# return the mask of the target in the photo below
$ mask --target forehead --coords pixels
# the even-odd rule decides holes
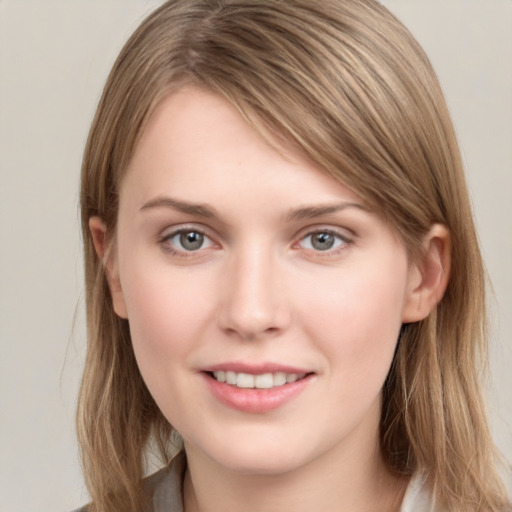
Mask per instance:
[[[357,195],[306,159],[301,153],[281,143],[271,145],[247,123],[233,106],[220,96],[198,88],[186,87],[167,96],[155,109],[140,139],[121,186],[121,203],[127,194],[140,203],[162,194],[183,197],[195,202],[211,202],[226,203],[235,194],[247,203],[254,199],[255,193],[264,194],[268,201],[291,201],[295,203],[315,201],[326,202],[339,199],[340,193],[345,200],[362,201]]]

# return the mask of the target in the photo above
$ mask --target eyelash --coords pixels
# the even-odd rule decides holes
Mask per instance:
[[[163,250],[167,253],[177,257],[186,258],[194,257],[203,250],[207,249],[215,244],[211,237],[202,229],[190,226],[190,227],[185,226],[175,230],[170,233],[163,235],[158,241]],[[340,252],[346,249],[353,241],[352,239],[334,229],[325,229],[315,229],[301,236],[298,241],[293,244],[291,248],[301,248],[301,244],[306,240],[316,235],[325,235],[332,236],[336,245],[332,248],[328,248],[324,251],[311,247],[303,248],[303,249],[320,257],[336,256]],[[208,243],[208,247],[203,247],[203,243],[197,250],[188,250],[184,248],[176,249],[172,242],[175,238],[188,233],[191,234],[196,234],[204,237],[204,241]]]

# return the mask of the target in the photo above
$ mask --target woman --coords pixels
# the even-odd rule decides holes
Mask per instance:
[[[378,3],[370,1],[182,1],[166,2],[139,27],[123,49],[108,79],[88,140],[82,170],[82,218],[85,248],[89,346],[77,417],[85,474],[93,502],[87,510],[305,510],[507,510],[508,504],[498,477],[479,387],[480,364],[485,353],[484,277],[458,148],[442,93],[426,56],[407,30]],[[143,482],[145,455],[155,446],[166,465],[180,451],[169,467]]]

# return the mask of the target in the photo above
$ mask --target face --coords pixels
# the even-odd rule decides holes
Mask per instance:
[[[401,325],[407,317],[415,284],[406,251],[391,228],[377,215],[369,210],[361,198],[288,148],[277,151],[265,143],[222,98],[202,90],[186,88],[167,97],[153,114],[122,182],[115,254],[116,277],[111,284],[116,312],[129,320],[134,350],[144,380],[165,417],[184,437],[187,450],[205,456],[216,464],[237,471],[260,473],[286,472],[321,458],[358,452],[364,446],[376,447],[381,389],[391,363]]]

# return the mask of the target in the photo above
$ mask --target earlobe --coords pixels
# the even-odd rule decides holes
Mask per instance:
[[[118,273],[116,267],[113,253],[110,249],[109,242],[106,235],[106,226],[100,217],[94,217],[89,218],[89,227],[96,252],[105,269],[105,273],[109,287],[113,304],[114,310],[119,317],[127,319],[127,315],[124,297]]]
[[[449,279],[451,259],[451,251],[450,234],[446,226],[435,223],[425,236],[422,244],[423,251],[420,257],[410,268],[407,294],[402,315],[402,322],[407,323],[420,321],[427,317],[444,295]]]

